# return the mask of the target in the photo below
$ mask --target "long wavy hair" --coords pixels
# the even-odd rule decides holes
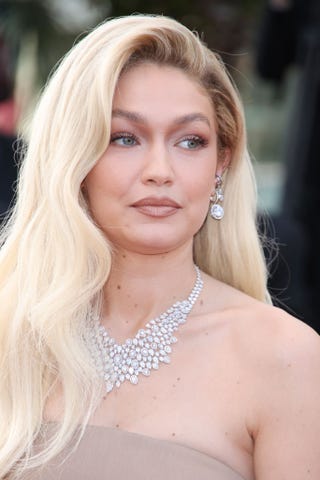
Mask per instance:
[[[0,478],[16,479],[28,469],[45,463],[62,451],[73,437],[79,425],[85,426],[99,399],[100,386],[85,339],[88,312],[91,307],[99,313],[103,287],[108,278],[112,259],[112,246],[92,220],[80,186],[109,144],[112,101],[116,85],[122,72],[142,62],[150,62],[179,68],[202,85],[212,100],[216,117],[219,148],[231,150],[231,166],[225,178],[225,218],[220,222],[207,218],[194,240],[194,260],[205,272],[261,301],[266,300],[266,268],[256,228],[256,190],[250,160],[247,152],[243,110],[238,95],[219,57],[208,49],[196,34],[174,20],[163,16],[135,15],[110,20],[100,25],[73,47],[56,69],[43,92],[32,121],[30,139],[20,171],[15,205],[1,233],[0,274]],[[63,386],[63,403],[56,431],[46,443],[34,447],[43,427],[46,402],[58,384]]]

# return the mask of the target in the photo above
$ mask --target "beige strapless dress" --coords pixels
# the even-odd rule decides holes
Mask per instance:
[[[95,426],[88,426],[78,447],[63,463],[56,461],[39,471],[30,473],[23,477],[26,480],[244,480],[241,475],[225,464],[208,455],[191,448],[170,441],[158,439],[114,428]]]

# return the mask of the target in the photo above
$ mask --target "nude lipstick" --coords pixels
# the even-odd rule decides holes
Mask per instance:
[[[132,204],[132,207],[142,214],[153,217],[165,217],[170,216],[176,213],[181,207],[181,205],[172,199],[168,197],[145,197]]]

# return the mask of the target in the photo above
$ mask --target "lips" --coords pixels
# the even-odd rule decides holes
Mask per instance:
[[[174,200],[168,197],[145,197],[132,204],[133,209],[134,208],[142,214],[154,217],[164,217],[172,215],[178,211],[182,206]]]

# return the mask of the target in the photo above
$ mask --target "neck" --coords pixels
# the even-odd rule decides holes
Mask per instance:
[[[120,341],[132,336],[150,320],[166,310],[175,302],[187,298],[194,284],[196,276],[192,256],[192,246],[188,245],[178,252],[155,255],[142,255],[121,250],[116,251],[110,275],[104,290],[104,299],[101,322],[107,329],[110,335]]]

